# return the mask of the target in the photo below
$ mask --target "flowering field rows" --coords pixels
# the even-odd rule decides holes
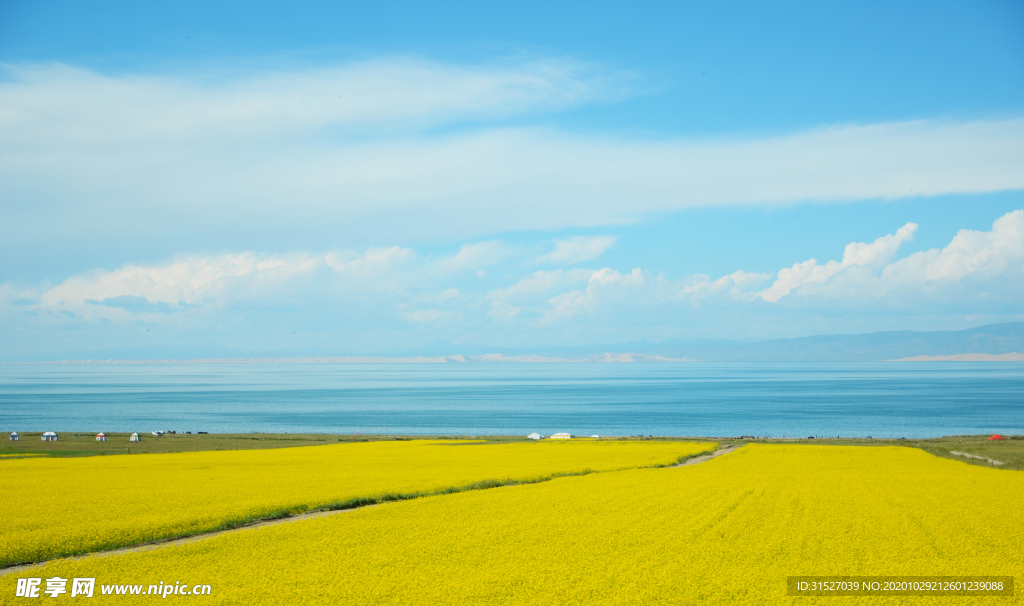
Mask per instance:
[[[284,514],[465,487],[480,482],[532,481],[557,475],[662,465],[714,448],[713,443],[577,441],[504,444],[417,440],[405,442],[374,442],[282,449],[51,459],[23,459],[0,461],[0,566],[138,544],[163,538],[190,535]]]
[[[52,563],[31,572],[33,576],[96,577],[98,583],[209,583],[213,593],[200,601],[212,604],[698,604],[837,603],[835,598],[786,597],[787,575],[1014,575],[1019,581],[1024,573],[1024,473],[986,469],[937,458],[915,449],[891,447],[789,446],[751,445],[707,463],[681,468],[628,470],[398,502],[322,518],[246,530],[147,552]],[[1021,603],[1020,594],[1010,598],[913,598],[917,603]],[[844,604],[906,603],[908,598],[841,598]],[[0,576],[0,595],[13,595],[13,575]]]

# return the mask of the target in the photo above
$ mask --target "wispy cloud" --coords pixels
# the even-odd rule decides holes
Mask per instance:
[[[1,126],[9,143],[37,147],[59,143],[104,148],[117,144],[172,146],[193,141],[211,141],[229,137],[248,141],[338,127],[363,132],[382,129],[389,131],[428,127],[447,123],[506,118],[530,112],[558,110],[583,104],[620,98],[630,90],[628,74],[612,74],[595,66],[564,59],[548,59],[500,65],[453,65],[406,57],[393,57],[370,61],[287,71],[166,75],[135,73],[110,75],[62,64],[6,65],[0,89]]]
[[[0,240],[14,246],[50,246],[85,233],[114,242],[124,233],[204,238],[212,249],[226,234],[269,233],[286,224],[325,241],[371,233],[403,241],[429,221],[437,236],[476,240],[512,230],[591,227],[632,221],[647,214],[702,206],[841,201],[1000,191],[1024,187],[1024,120],[1016,118],[956,122],[944,120],[826,126],[787,134],[691,139],[663,136],[656,140],[618,136],[573,134],[545,128],[510,127],[502,119],[616,100],[637,91],[634,78],[576,62],[554,59],[498,65],[459,66],[413,59],[387,59],[309,70],[210,77],[203,75],[102,74],[57,64],[9,66],[0,93],[0,198],[25,200],[17,221],[0,221]],[[570,263],[596,258],[607,240],[581,240],[557,245],[545,262]]]
[[[618,236],[576,236],[554,241],[554,248],[549,252],[536,258],[534,262],[561,265],[573,265],[581,262],[598,258],[618,241]]]
[[[435,270],[445,274],[469,271],[483,271],[482,267],[487,267],[511,257],[515,252],[514,248],[500,241],[492,240],[462,245],[456,254],[437,259],[433,264]]]

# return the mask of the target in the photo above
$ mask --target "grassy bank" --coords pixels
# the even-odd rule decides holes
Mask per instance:
[[[59,442],[41,442],[39,432],[24,432],[18,442],[5,441],[0,446],[0,458],[14,458],[22,454],[54,456],[81,456],[231,450],[248,450],[321,445],[334,443],[428,439],[477,439],[492,443],[502,443],[526,441],[524,436],[400,436],[349,434],[176,434],[157,437],[144,433],[141,442],[129,443],[129,433],[108,433],[108,442],[96,442],[94,433],[62,433]],[[659,441],[710,439],[725,444],[768,443],[789,443],[878,446],[897,445],[918,448],[935,455],[979,466],[1024,470],[1024,436],[1008,436],[1004,441],[989,441],[990,434],[967,436],[952,436],[926,439],[852,438],[808,439],[740,439],[692,437],[657,437]],[[953,450],[1004,462],[1003,466],[994,466],[986,461],[953,455]],[[616,440],[644,440],[652,438],[630,437],[607,437]]]
[[[45,442],[41,440],[41,432],[19,432],[21,440],[15,442],[6,440],[0,444],[0,458],[13,458],[21,454],[43,455],[60,457],[157,453],[271,449],[276,448],[321,445],[337,443],[387,441],[413,439],[408,437],[377,435],[276,434],[169,434],[158,437],[147,433],[141,434],[142,442],[129,442],[130,433],[107,433],[108,441],[96,442],[94,433],[79,433],[61,432],[59,442]],[[495,443],[505,443],[515,441],[525,441],[525,438],[505,436],[482,437],[478,438]],[[415,436],[416,439],[453,439],[464,440],[468,436]]]
[[[736,444],[755,443],[783,443],[860,446],[902,446],[918,448],[934,455],[975,465],[1005,469],[1024,470],[1024,435],[1004,436],[1005,440],[989,440],[990,434],[983,435],[953,436],[925,439],[872,439],[850,438],[815,439],[779,439],[721,440],[723,444],[732,443]],[[1003,462],[1005,465],[994,465],[984,460],[974,459],[952,454],[953,450]]]

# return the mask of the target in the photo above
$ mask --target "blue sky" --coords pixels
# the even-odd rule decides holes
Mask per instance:
[[[899,329],[939,330],[1024,318],[1024,8],[1018,2],[796,3],[593,3],[253,3],[5,2],[0,11],[0,359],[283,353],[376,354],[466,348],[518,348],[705,337],[752,339]]]

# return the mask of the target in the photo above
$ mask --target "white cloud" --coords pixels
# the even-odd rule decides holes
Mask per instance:
[[[893,235],[882,236],[870,244],[864,243],[851,243],[847,245],[841,262],[831,261],[819,266],[815,258],[780,270],[776,281],[768,288],[760,292],[758,296],[766,301],[775,302],[802,285],[812,283],[824,283],[841,271],[854,266],[866,266],[872,268],[879,268],[894,257],[901,244],[912,239],[918,227],[916,223],[907,223]]]
[[[393,246],[385,248],[371,248],[363,253],[348,252],[344,253],[334,252],[325,255],[324,260],[326,264],[340,274],[352,276],[368,280],[373,280],[382,278],[397,267],[407,266],[416,260],[416,252],[409,248]]]
[[[579,317],[588,318],[600,313],[611,305],[626,301],[642,306],[646,301],[638,300],[637,296],[660,285],[660,279],[651,280],[639,267],[626,275],[608,267],[598,270],[575,268],[570,270],[538,271],[521,279],[509,287],[490,291],[486,296],[490,301],[490,317],[498,321],[524,320],[535,326],[543,326]],[[582,288],[572,288],[577,285],[586,285]]]
[[[535,307],[539,298],[545,298],[552,292],[572,284],[588,280],[592,271],[577,268],[569,270],[538,271],[519,280],[511,286],[492,290],[485,297],[491,301],[490,316],[495,319],[507,319],[516,318],[525,307]]]
[[[585,315],[589,316],[594,315],[601,307],[623,299],[635,300],[635,293],[644,287],[647,281],[643,272],[639,267],[626,275],[610,268],[604,268],[591,274],[586,288],[564,292],[548,300],[551,306],[545,313],[541,325]]]
[[[667,280],[635,268],[629,275],[607,268],[588,274],[586,288],[572,288],[565,272],[537,272],[509,288],[491,292],[493,317],[532,317],[535,326],[545,326],[568,320],[597,317],[620,305],[635,310],[665,309],[680,302],[719,307],[731,300],[744,306],[761,302],[774,306],[784,300],[799,301],[801,306],[833,305],[836,300],[890,310],[906,306],[924,309],[950,302],[961,305],[1009,303],[1024,295],[1024,210],[1016,210],[996,220],[990,233],[962,229],[945,248],[918,252],[894,261],[901,244],[912,240],[918,226],[910,222],[893,233],[869,243],[855,242],[846,245],[842,259],[819,264],[814,258],[779,270],[777,275],[739,271],[713,280],[707,275],[696,274],[681,280]],[[583,280],[579,269],[574,282]]]
[[[1024,120],[924,121],[863,125],[838,125],[773,136],[733,136],[695,140],[669,137],[657,140],[575,135],[540,128],[501,128],[501,118],[618,99],[634,89],[628,77],[560,60],[468,67],[405,59],[391,59],[310,70],[229,76],[105,75],[65,66],[41,65],[11,67],[0,92],[0,199],[25,201],[16,220],[0,220],[0,247],[53,246],[85,234],[114,243],[126,233],[167,238],[207,238],[198,248],[216,248],[225,234],[278,233],[284,225],[327,242],[339,237],[398,242],[431,226],[431,237],[481,238],[511,230],[591,227],[632,221],[646,214],[701,206],[871,199],[1024,189]],[[589,251],[578,242],[556,245],[551,262],[598,256],[603,241],[593,240]],[[423,131],[424,126],[479,121],[454,133]]]
[[[732,299],[742,301],[751,301],[758,296],[758,292],[750,292],[772,278],[772,274],[754,273],[739,270],[733,273],[712,281],[709,276],[701,274],[694,275],[685,280],[680,292],[680,298],[687,300],[695,304],[706,298],[720,296],[727,296]]]
[[[500,241],[492,240],[466,244],[462,246],[456,254],[438,259],[433,265],[436,270],[441,273],[458,273],[466,271],[474,271],[479,276],[482,267],[489,266],[504,260],[513,255],[516,250]]]
[[[121,318],[133,312],[148,313],[166,313],[218,299],[237,297],[240,289],[256,293],[296,275],[314,270],[318,260],[302,255],[281,256],[240,253],[208,257],[194,256],[161,265],[146,266],[130,264],[113,271],[100,270],[73,276],[41,294],[37,307],[52,312],[70,312],[86,318]]]
[[[60,143],[105,148],[120,143],[173,145],[226,137],[250,140],[340,126],[352,129],[411,127],[511,116],[528,112],[565,108],[597,100],[619,98],[628,90],[625,75],[610,74],[576,61],[552,59],[508,65],[459,66],[411,58],[398,57],[324,67],[254,73],[158,75],[148,74],[107,75],[62,64],[5,65],[6,79],[0,86],[0,128],[9,144],[34,148]]]
[[[948,246],[914,253],[902,259],[894,260],[901,245],[911,240],[918,227],[916,223],[908,223],[892,234],[881,237],[870,243],[855,242],[847,245],[841,261],[830,260],[821,265],[813,258],[779,270],[773,282],[766,288],[759,287],[771,278],[771,274],[753,274],[739,271],[713,281],[706,275],[691,276],[679,290],[679,298],[695,303],[724,296],[737,301],[763,301],[775,304],[789,297],[805,301],[821,298],[880,303],[893,305],[916,301],[918,305],[936,304],[939,299],[955,299],[965,302],[981,297],[997,300],[1009,300],[1024,288],[1024,210],[1015,210],[996,219],[990,232],[962,230],[955,235]]]
[[[1024,280],[1024,216],[1024,210],[1016,210],[1002,216],[993,223],[992,231],[960,230],[947,247],[915,253],[884,268],[881,277],[884,282],[894,285],[955,283],[970,278],[989,280],[996,280],[1002,277],[1012,280]]]
[[[439,304],[466,298],[458,288],[441,289],[440,295],[423,294],[442,284],[453,274],[468,272],[473,276],[480,266],[493,264],[509,257],[515,250],[498,240],[464,244],[456,253],[432,260],[407,247],[372,247],[362,251],[333,251],[323,254],[296,253],[274,254],[247,252],[210,255],[189,255],[164,263],[148,265],[128,264],[113,270],[100,269],[72,276],[55,286],[41,290],[37,300],[31,300],[30,308],[82,319],[123,319],[188,312],[204,306],[222,307],[244,300],[256,301],[290,296],[311,285],[323,295],[335,297],[407,298]],[[404,314],[410,321],[425,321],[431,314],[409,311]],[[13,286],[3,283],[3,300],[15,300]]]
[[[573,265],[584,261],[598,258],[618,241],[618,236],[575,236],[565,239],[555,241],[553,250],[537,258],[534,262],[564,265]]]
[[[998,217],[990,231],[961,230],[947,246],[898,257],[900,246],[911,240],[917,227],[913,222],[871,242],[848,243],[840,260],[798,262],[773,274],[737,271],[714,280],[703,274],[674,279],[637,268],[627,271],[571,267],[533,272],[505,287],[481,292],[491,284],[478,281],[477,265],[499,261],[520,266],[531,261],[536,249],[509,246],[497,241],[469,243],[453,253],[432,258],[413,249],[399,246],[318,254],[302,253],[271,254],[250,252],[186,256],[153,265],[132,264],[74,275],[53,287],[0,285],[0,310],[8,320],[100,323],[108,321],[128,326],[137,321],[178,326],[242,317],[240,310],[269,310],[267,318],[288,318],[287,322],[313,317],[341,326],[360,325],[366,317],[384,326],[393,321],[406,329],[446,331],[444,335],[522,335],[530,331],[589,330],[645,325],[672,332],[693,318],[736,312],[783,318],[796,309],[828,314],[847,304],[878,311],[953,309],[998,317],[1024,297],[1024,209]]]
[[[452,299],[460,299],[464,297],[458,288],[451,288],[442,292],[439,296],[438,300],[442,303]]]

